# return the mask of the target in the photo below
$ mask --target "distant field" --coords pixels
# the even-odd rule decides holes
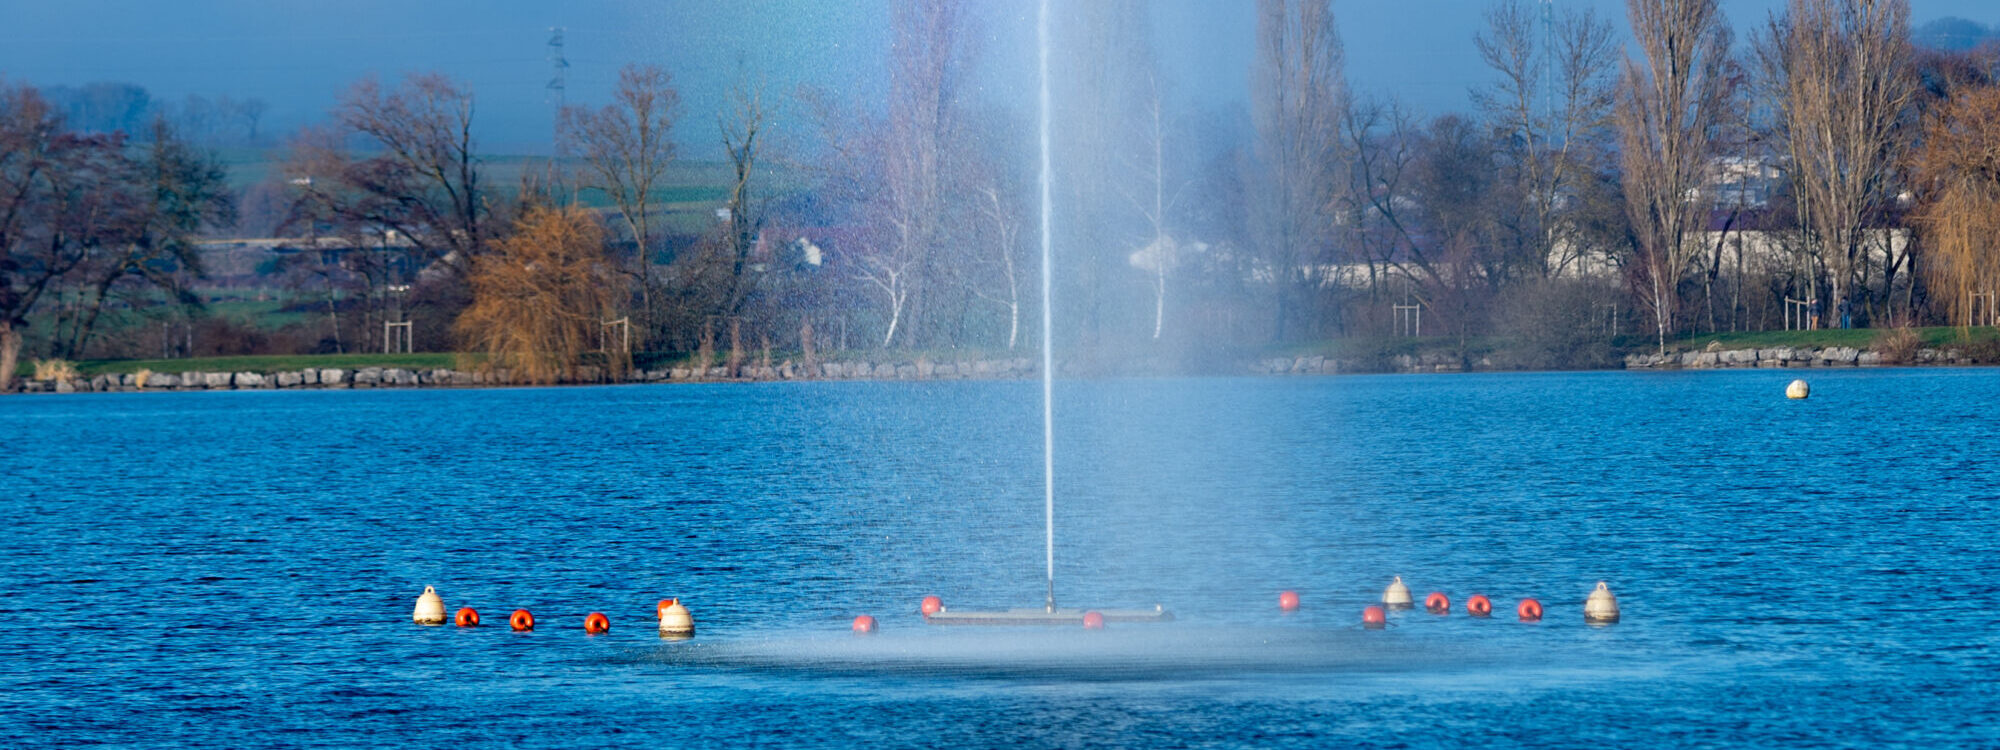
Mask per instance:
[[[674,160],[651,195],[651,200],[668,212],[703,212],[726,200],[733,175],[729,164],[713,161]],[[481,176],[485,188],[501,196],[513,196],[528,178],[546,183],[550,168],[549,158],[538,156],[501,155],[483,157]],[[283,149],[239,148],[219,150],[231,186],[239,190],[280,176],[285,156]],[[602,191],[588,189],[578,191],[577,200],[587,207],[602,208],[611,205]],[[785,185],[788,176],[782,171],[765,166],[760,182],[773,186]],[[586,165],[574,159],[564,159],[559,166],[574,175]]]

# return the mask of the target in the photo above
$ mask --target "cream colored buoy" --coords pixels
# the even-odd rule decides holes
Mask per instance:
[[[658,607],[659,621],[659,632],[661,637],[674,640],[685,640],[693,637],[695,628],[691,612],[676,599],[664,600]]]
[[[1400,576],[1396,576],[1393,582],[1385,589],[1382,599],[1384,605],[1390,609],[1412,609],[1414,605],[1410,591],[1403,581]]]
[[[1808,383],[1802,379],[1795,379],[1789,383],[1786,390],[1786,394],[1789,399],[1799,400],[1809,398],[1810,390]]]
[[[443,625],[446,621],[445,607],[441,598],[435,591],[433,587],[427,585],[423,592],[417,600],[413,615],[414,623],[426,625]]]
[[[1584,616],[1586,623],[1603,624],[1617,623],[1620,618],[1619,608],[1615,597],[1605,582],[1600,581],[1592,592],[1588,595],[1584,608]]]

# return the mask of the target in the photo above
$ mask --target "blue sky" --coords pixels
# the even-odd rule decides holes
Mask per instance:
[[[534,149],[550,130],[548,28],[565,26],[571,103],[601,101],[619,66],[629,61],[660,62],[674,73],[683,91],[683,137],[693,155],[707,150],[728,83],[741,74],[760,78],[772,93],[788,94],[801,83],[864,96],[879,92],[888,0],[735,0],[155,0],[0,0],[0,74],[45,86],[105,80],[139,83],[164,100],[192,93],[262,98],[272,106],[265,122],[285,129],[320,116],[342,88],[371,71],[389,78],[414,70],[438,69],[472,84],[478,96],[484,139],[491,151]],[[1466,108],[1466,90],[1485,76],[1469,43],[1488,0],[1335,0],[1356,89],[1396,96],[1429,112]],[[1251,0],[1155,0],[1156,24],[1162,61],[1188,95],[1216,104],[1244,98],[1253,25]],[[1001,95],[1025,73],[1033,10],[1032,0],[982,0],[988,65],[978,80]],[[2000,24],[2000,4],[1989,0],[1911,0],[1915,24],[1950,14]],[[1741,34],[1783,5],[1783,0],[1723,0]],[[1556,0],[1561,7],[1593,7],[1622,27],[1625,0]]]

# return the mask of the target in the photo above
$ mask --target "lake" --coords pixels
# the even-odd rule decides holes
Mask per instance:
[[[1039,382],[721,384],[550,389],[313,391],[23,396],[0,399],[0,503],[11,527],[0,539],[0,740],[10,745],[209,746],[1006,746],[1967,746],[2000,744],[2000,513],[1999,370],[1873,369],[1058,381],[1057,590],[1064,606],[1169,608],[1175,622],[1016,631],[926,627],[916,608],[931,593],[955,608],[1040,606],[1044,588]],[[1388,630],[1361,630],[1360,613],[1399,574],[1417,594],[1492,595],[1495,618],[1392,612]],[[483,614],[485,628],[417,627],[410,610],[425,585]],[[694,641],[662,642],[652,621],[655,601],[680,596],[699,622]],[[1619,594],[1622,623],[1585,626],[1580,603],[1599,579]],[[1548,606],[1544,622],[1518,623],[1512,605],[1526,595]],[[509,633],[504,620],[515,607],[535,613],[536,632]],[[610,633],[586,636],[581,619],[595,610],[610,616]],[[1782,397],[1791,377],[1811,379],[1811,400]],[[882,621],[870,638],[847,631],[859,613]],[[1276,595],[1298,590],[1301,612],[1281,616]]]

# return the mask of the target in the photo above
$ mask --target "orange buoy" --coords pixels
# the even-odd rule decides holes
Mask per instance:
[[[1448,614],[1450,610],[1450,599],[1441,592],[1433,592],[1426,596],[1425,607],[1429,613],[1440,615]]]
[[[473,609],[469,607],[464,607],[456,611],[454,621],[457,626],[464,627],[473,627],[478,626],[480,621],[478,613]]]
[[[871,634],[876,630],[877,626],[876,619],[869,615],[859,615],[853,621],[851,628],[854,633],[859,634]]]
[[[1287,590],[1280,593],[1278,599],[1278,603],[1282,612],[1294,612],[1299,608],[1300,602],[1298,594],[1295,591]]]
[[[527,631],[534,629],[534,619],[531,613],[524,609],[517,609],[510,615],[509,622],[512,629],[516,631]]]
[[[1094,611],[1089,611],[1084,614],[1082,620],[1083,627],[1086,629],[1105,629],[1105,621],[1104,617],[1101,613]]]
[[[1483,594],[1473,594],[1466,602],[1467,613],[1475,617],[1490,617],[1492,610],[1492,604],[1489,598]]]
[[[1521,601],[1517,607],[1517,613],[1520,619],[1525,622],[1538,621],[1543,618],[1543,607],[1535,598],[1526,598]]]
[[[921,611],[923,615],[927,617],[944,610],[944,608],[940,597],[933,595],[924,597],[921,603]]]
[[[584,628],[587,633],[596,634],[608,632],[609,627],[608,617],[599,612],[591,612],[584,620]]]
[[[1368,629],[1382,629],[1386,624],[1386,617],[1384,607],[1377,605],[1370,605],[1364,608],[1362,619],[1363,626]]]

